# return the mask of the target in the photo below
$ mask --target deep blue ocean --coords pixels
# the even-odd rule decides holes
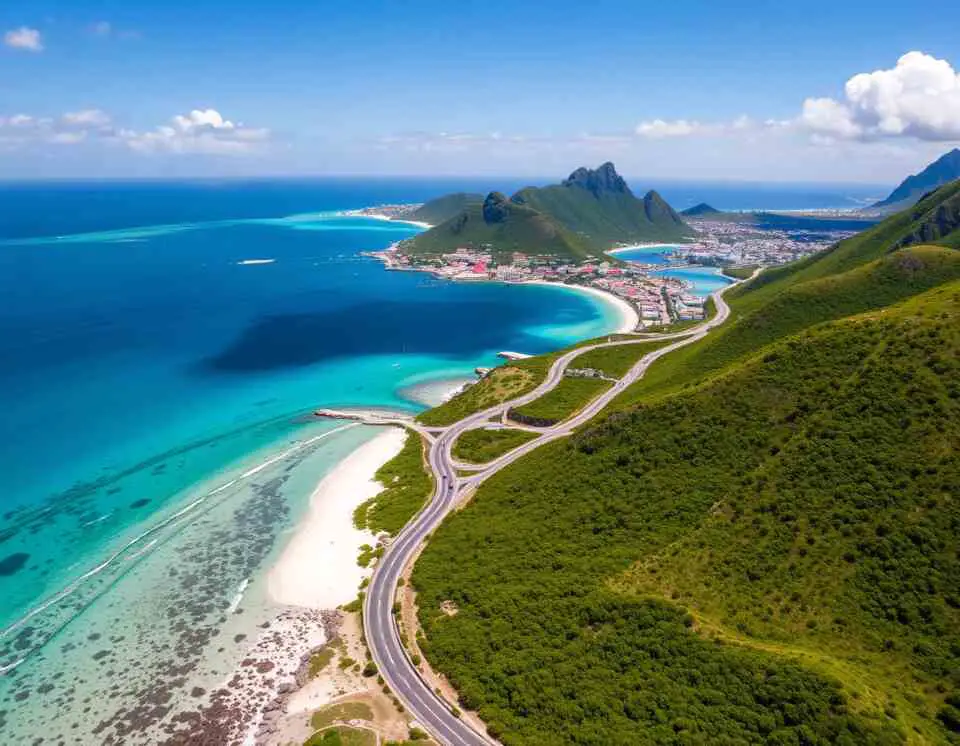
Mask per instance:
[[[386,203],[421,201],[451,190],[489,190],[489,181],[340,179],[229,181],[0,184],[0,588],[0,743],[20,743],[38,736],[69,735],[75,743],[101,743],[107,734],[125,733],[123,743],[156,742],[155,728],[175,708],[129,726],[140,700],[162,696],[174,701],[186,682],[215,682],[243,652],[241,642],[211,644],[229,626],[239,641],[272,616],[258,580],[304,510],[317,479],[375,432],[310,417],[317,406],[364,406],[419,410],[427,383],[468,378],[475,367],[495,365],[497,351],[545,352],[614,329],[618,314],[604,302],[561,288],[439,282],[419,273],[391,272],[359,252],[381,249],[416,232],[411,225],[335,215],[336,211]],[[862,189],[793,191],[724,185],[665,185],[662,192],[681,207],[703,200],[725,209],[835,207],[868,194]],[[238,588],[245,594],[246,616],[231,616]],[[494,186],[510,191],[529,180],[498,180]],[[103,703],[92,718],[83,713],[91,700]],[[91,729],[67,730],[72,718],[83,720]],[[51,723],[50,707],[63,713]],[[126,697],[110,695],[122,684]]]

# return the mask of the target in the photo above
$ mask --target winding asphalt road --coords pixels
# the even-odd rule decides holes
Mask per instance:
[[[451,705],[436,695],[411,661],[403,645],[393,610],[399,580],[405,568],[427,537],[442,521],[455,505],[462,490],[472,489],[506,466],[544,444],[568,435],[595,416],[615,397],[645,374],[651,364],[672,351],[698,341],[727,320],[730,310],[721,295],[738,282],[713,293],[717,314],[699,326],[681,333],[584,346],[565,353],[553,363],[544,381],[528,394],[471,415],[444,429],[430,429],[429,465],[435,481],[435,490],[428,505],[411,520],[390,545],[376,567],[364,597],[363,620],[366,641],[374,661],[389,687],[411,714],[438,742],[447,746],[470,746],[496,744],[495,740],[477,731],[452,712]],[[678,341],[645,355],[623,378],[569,419],[553,427],[541,430],[542,434],[465,477],[458,477],[458,463],[452,456],[452,445],[463,432],[487,426],[493,418],[499,419],[508,409],[532,402],[558,385],[570,363],[580,355],[594,349],[674,338]]]

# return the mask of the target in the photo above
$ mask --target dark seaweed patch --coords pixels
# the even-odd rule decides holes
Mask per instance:
[[[18,572],[26,563],[30,556],[28,553],[18,552],[7,556],[0,561],[0,576],[10,576]]]

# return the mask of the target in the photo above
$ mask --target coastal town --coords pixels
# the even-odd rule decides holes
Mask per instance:
[[[578,263],[565,262],[555,257],[512,252],[509,262],[497,261],[491,247],[465,246],[438,256],[422,257],[405,254],[403,242],[399,242],[382,251],[367,254],[381,260],[389,270],[429,272],[438,278],[464,282],[491,281],[510,283],[550,282],[589,288],[609,293],[629,303],[635,310],[640,321],[638,328],[648,329],[680,322],[701,320],[706,316],[709,293],[701,292],[676,270],[697,270],[716,273],[718,279],[726,277],[725,272],[739,268],[783,264],[822,250],[853,233],[841,231],[792,231],[762,228],[746,222],[692,219],[688,223],[698,231],[695,241],[676,245],[624,246],[613,249],[606,255],[588,258]],[[353,211],[352,215],[404,221],[419,205],[385,205]]]

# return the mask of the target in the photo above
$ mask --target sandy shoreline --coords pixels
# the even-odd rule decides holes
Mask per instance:
[[[353,451],[322,478],[313,491],[308,511],[266,577],[267,596],[282,609],[273,619],[260,625],[261,632],[245,651],[243,660],[209,696],[209,700],[181,723],[177,735],[183,742],[230,743],[257,746],[288,744],[287,732],[291,727],[297,734],[293,741],[301,744],[310,734],[309,712],[349,693],[366,691],[367,681],[360,675],[330,665],[313,677],[308,675],[310,660],[317,649],[337,643],[342,649],[345,632],[353,641],[353,654],[362,659],[360,628],[343,627],[351,618],[336,608],[357,598],[360,582],[372,572],[357,565],[361,545],[376,543],[374,534],[354,528],[353,515],[355,508],[384,489],[375,479],[376,470],[400,452],[408,434],[402,428],[388,428]]]
[[[588,294],[601,299],[615,308],[620,316],[620,323],[614,333],[628,333],[634,331],[640,323],[640,317],[637,311],[629,302],[606,291],[595,287],[536,280],[530,280],[519,284],[532,285],[540,285],[564,288],[574,291]]]
[[[387,215],[363,212],[362,210],[349,210],[341,211],[338,215],[344,217],[363,217],[377,220],[397,223],[411,225],[428,231],[433,225],[422,221],[408,220],[401,217],[394,217]]]
[[[361,545],[376,543],[372,532],[357,530],[353,524],[353,512],[361,503],[379,493],[384,487],[374,480],[374,474],[381,466],[400,452],[406,437],[406,432],[398,428],[391,428],[355,450],[324,477],[311,496],[309,513],[303,519],[267,577],[268,592],[274,603],[318,610],[330,610],[356,599],[359,585],[370,572],[356,564]]]

